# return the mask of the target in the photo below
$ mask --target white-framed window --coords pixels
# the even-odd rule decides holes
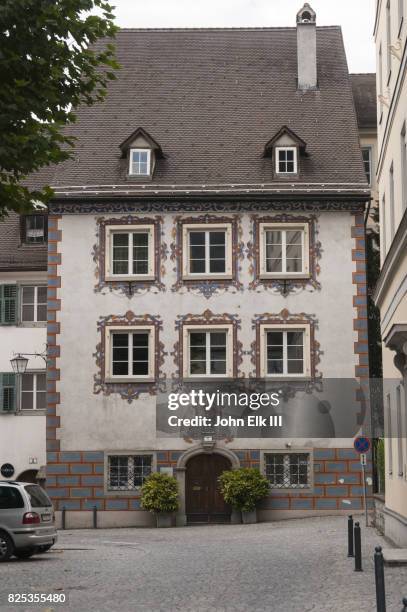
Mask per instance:
[[[232,326],[215,325],[217,326],[184,326],[184,345],[183,349],[184,359],[184,378],[224,378],[233,376],[233,331]]]
[[[107,491],[129,491],[138,490],[143,484],[146,478],[152,473],[154,465],[154,458],[153,454],[143,453],[138,454],[112,454],[107,456],[107,478],[106,487]]]
[[[309,324],[292,325],[264,324],[261,327],[260,343],[261,357],[260,363],[261,377],[287,378],[306,377],[311,377],[310,340],[310,328]]]
[[[276,147],[276,174],[296,174],[298,165],[297,158],[297,147]]]
[[[25,218],[25,242],[32,244],[42,244],[46,242],[46,238],[47,232],[46,233],[47,216],[40,214],[35,214],[31,215],[27,215]]]
[[[232,228],[231,224],[207,224],[203,225],[193,224],[183,224],[183,274],[184,278],[203,278],[207,277],[218,278],[232,278]]]
[[[278,452],[264,453],[264,473],[272,488],[283,489],[301,489],[310,488],[311,484],[311,454],[308,452]]]
[[[275,223],[260,223],[260,275],[266,278],[284,277],[286,278],[305,277],[309,276],[310,269],[309,254],[309,227],[307,223],[300,224],[296,223],[289,223],[283,224]]]
[[[106,226],[106,269],[105,271],[107,280],[129,280],[133,279],[146,280],[153,280],[155,276],[155,238],[153,225],[136,225],[132,226]]]
[[[155,350],[155,328],[152,326],[107,326],[105,339],[106,349],[106,358],[105,375],[107,380],[116,381],[123,381],[138,380],[147,382],[154,380],[155,376],[154,354]]]
[[[47,287],[43,285],[29,285],[21,287],[21,322],[47,322]]]
[[[30,410],[46,410],[46,372],[27,372],[21,375],[20,407],[21,411]]]
[[[370,186],[372,183],[372,147],[368,146],[362,148],[362,153],[364,168],[367,180]]]
[[[151,173],[151,149],[140,149],[134,148],[130,149],[129,160],[129,174],[133,176],[149,176]]]

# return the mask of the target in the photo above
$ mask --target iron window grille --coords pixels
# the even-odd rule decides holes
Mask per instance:
[[[142,486],[145,480],[152,472],[153,455],[113,455],[108,457],[108,490],[128,491],[135,490]]]
[[[307,453],[275,453],[271,454],[265,454],[265,474],[270,483],[271,487],[276,488],[290,488],[295,489],[308,488],[310,485],[310,455]]]

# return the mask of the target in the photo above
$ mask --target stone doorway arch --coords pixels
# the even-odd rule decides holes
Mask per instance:
[[[179,484],[180,502],[179,510],[177,514],[176,521],[177,526],[184,526],[187,524],[186,507],[186,474],[187,464],[190,459],[199,455],[210,454],[218,454],[223,456],[229,460],[232,469],[236,469],[240,467],[240,462],[238,456],[232,451],[223,447],[215,446],[211,448],[205,447],[201,444],[187,450],[179,457],[176,468],[174,468],[174,472]],[[232,514],[232,522],[234,522],[233,512]]]

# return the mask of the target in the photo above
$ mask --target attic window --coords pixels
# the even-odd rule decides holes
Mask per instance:
[[[311,18],[311,14],[307,11],[306,11],[302,13],[301,20],[304,23],[311,22],[312,16]]]
[[[276,147],[276,174],[297,174],[297,147]]]
[[[151,149],[130,149],[129,162],[129,174],[135,176],[149,176],[151,173]]]

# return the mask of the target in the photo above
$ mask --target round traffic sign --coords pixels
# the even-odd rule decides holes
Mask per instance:
[[[9,463],[6,463],[1,466],[0,471],[1,475],[5,478],[9,478],[13,476],[14,474],[14,467],[13,465]]]
[[[371,446],[369,438],[362,436],[358,436],[354,441],[354,448],[358,454],[364,454],[368,452]]]

